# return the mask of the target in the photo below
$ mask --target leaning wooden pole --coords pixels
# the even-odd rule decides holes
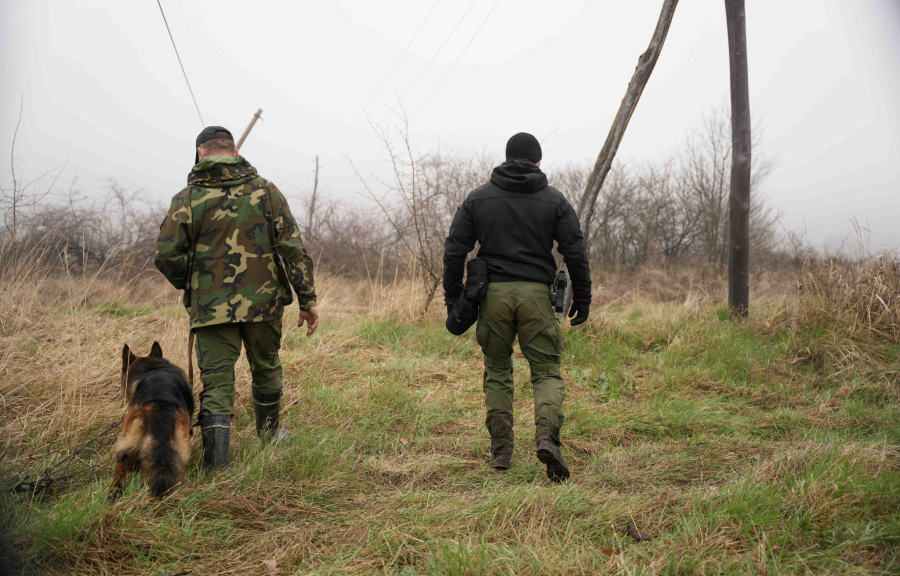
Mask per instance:
[[[659,57],[671,23],[678,0],[664,0],[663,5],[657,25],[647,50],[639,58],[637,66],[603,146],[593,168],[578,207],[579,220],[586,242],[589,238],[591,221],[598,196],[621,142],[628,124]]]
[[[240,149],[256,122],[260,117],[263,109],[258,109],[251,120],[244,132],[237,143],[236,148]]]
[[[590,225],[599,193],[610,169],[631,117],[635,110],[641,95],[660,56],[674,13],[679,0],[664,0],[659,19],[647,50],[639,58],[638,63],[607,137],[593,168],[577,208],[579,221],[586,243],[590,241]],[[572,287],[570,282],[566,290],[564,308],[568,311],[572,296]]]
[[[730,59],[732,122],[732,163],[729,208],[729,246],[728,265],[729,287],[729,304],[734,314],[747,317],[749,306],[749,228],[751,168],[751,123],[750,116],[748,68],[744,0],[725,0]]]

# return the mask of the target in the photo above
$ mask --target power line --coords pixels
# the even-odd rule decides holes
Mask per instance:
[[[401,97],[401,101],[412,90],[428,69],[432,64],[456,31],[471,9],[478,0],[473,0],[444,41],[434,54],[431,59],[422,70],[419,75]]]
[[[415,34],[409,42],[400,56],[371,97],[357,117],[356,120],[363,114],[365,110],[373,101],[384,85],[396,69],[406,54],[413,43],[417,38],[437,7],[441,2],[443,0],[437,0],[431,9]]]
[[[496,1],[464,48],[440,82],[416,113],[416,114],[409,119],[410,122],[418,116],[427,105],[443,84],[452,72],[455,67],[461,59],[480,32],[501,0]],[[380,153],[360,166],[362,167],[366,166],[380,156]],[[346,154],[348,155],[358,148],[366,139],[363,139],[351,150]],[[382,123],[389,117],[392,112],[390,112],[382,119]],[[443,48],[450,36],[449,35],[440,48]],[[453,31],[451,31],[451,37],[456,28],[455,26]],[[456,24],[458,26],[462,19]],[[474,2],[469,7],[470,10]],[[411,90],[411,86],[407,91]],[[464,13],[463,18],[466,17]],[[439,48],[438,53],[441,52]],[[436,52],[435,57],[438,56]]]
[[[474,5],[479,0],[473,0],[442,43],[430,60],[422,70],[419,75],[406,90],[403,94],[404,95],[397,97],[401,104],[406,95],[412,90],[428,69],[434,62],[443,49],[452,37],[462,22],[468,14]],[[378,124],[384,123],[395,111],[391,110],[385,114],[385,115]],[[347,154],[351,153],[365,142],[366,138],[365,137],[356,144]],[[481,28],[480,26],[477,32],[476,30],[476,35]],[[481,26],[485,25],[483,21]],[[469,44],[471,44],[471,40],[470,38]],[[494,8],[497,7],[495,3]],[[492,7],[491,12],[494,11]],[[467,44],[466,49],[469,48]]]
[[[195,97],[190,84],[184,67],[179,54],[172,34],[162,7],[160,1],[161,0],[157,0],[157,3],[161,12],[166,27],[180,66],[187,84],[190,93],[202,125],[204,127],[206,126],[201,114]]]
[[[437,86],[422,105],[416,113],[411,119],[412,120],[416,118],[428,104],[432,98],[438,91],[461,59],[486,23],[497,6],[500,2],[500,0],[496,0],[494,4],[464,48],[445,75]]]
[[[385,77],[370,99],[362,108],[353,121],[353,123],[359,120],[361,116],[365,114],[366,109],[369,107],[392,74],[405,56],[412,44],[417,38],[442,0],[437,0],[430,10],[414,35],[405,48],[401,55],[392,68]],[[325,154],[342,140],[339,138],[326,148],[321,154]]]

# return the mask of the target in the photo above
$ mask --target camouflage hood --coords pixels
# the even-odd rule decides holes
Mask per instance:
[[[176,288],[185,290],[184,303],[190,315],[192,328],[224,323],[266,321],[282,317],[284,307],[293,300],[291,289],[295,290],[302,310],[316,305],[312,262],[303,245],[298,228],[284,197],[274,184],[259,176],[256,170],[241,156],[233,157],[207,157],[194,166],[188,178],[188,186],[175,196],[161,228],[157,246],[156,266]]]
[[[227,186],[236,186],[247,182],[258,176],[257,170],[243,157],[239,155],[234,157],[213,156],[204,158],[194,166],[188,176],[187,182],[188,186],[196,186],[220,188]]]

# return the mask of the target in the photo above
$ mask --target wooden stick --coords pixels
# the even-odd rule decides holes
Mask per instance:
[[[256,122],[260,117],[263,109],[258,109],[251,120],[249,124],[240,138],[235,147],[239,150],[247,137],[254,126]]]

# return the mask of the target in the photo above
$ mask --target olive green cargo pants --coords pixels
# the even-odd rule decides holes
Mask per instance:
[[[553,310],[548,286],[536,283],[503,282],[489,284],[487,293],[480,303],[476,336],[484,354],[483,385],[487,410],[486,425],[491,437],[491,449],[493,453],[512,453],[514,444],[513,421],[514,384],[511,358],[514,340],[518,335],[520,347],[530,366],[534,398],[536,440],[548,439],[560,446],[559,432],[564,420],[562,406],[565,394],[565,384],[560,373],[560,360],[562,332]]]
[[[282,368],[279,356],[282,332],[282,319],[269,321],[219,324],[195,329],[195,348],[203,388],[200,394],[200,417],[211,415],[233,415],[235,395],[235,380],[234,367],[240,355],[242,343],[245,347],[252,376],[252,390],[257,394],[272,394],[282,390]]]

